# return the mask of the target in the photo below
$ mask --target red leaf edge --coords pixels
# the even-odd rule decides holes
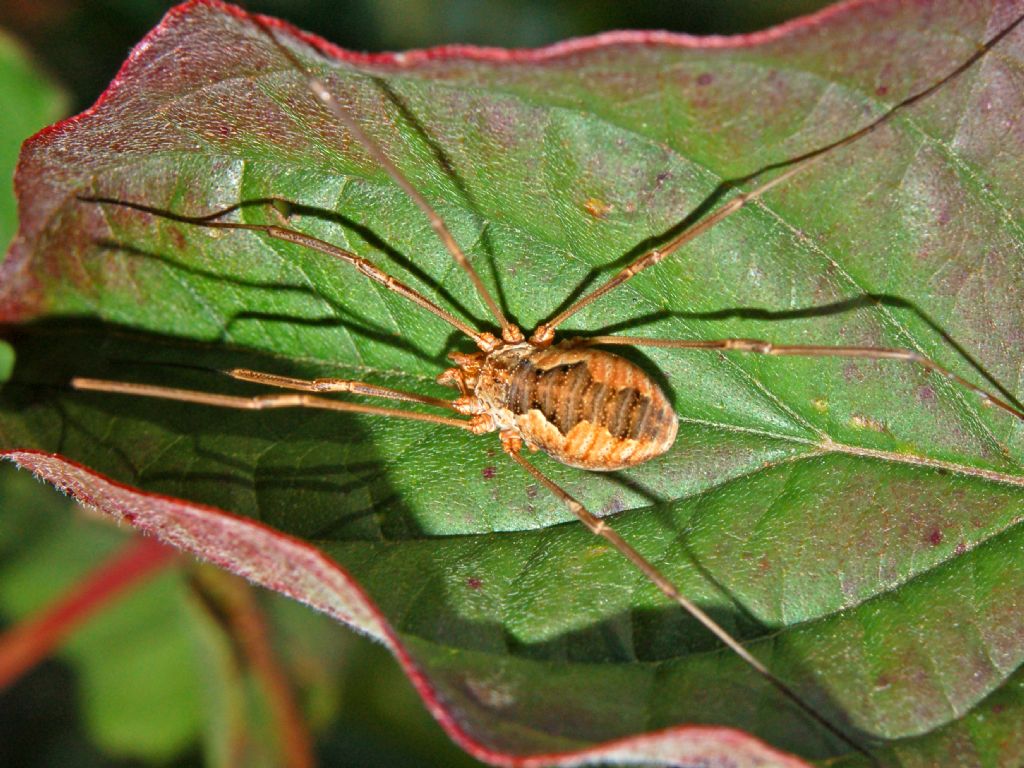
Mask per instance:
[[[683,47],[688,48],[739,48],[754,47],[800,32],[824,25],[836,17],[874,6],[880,14],[901,0],[843,0],[814,13],[793,19],[767,29],[745,34],[701,36],[655,30],[618,30],[565,40],[537,48],[505,48],[452,44],[400,52],[368,53],[348,50],[280,19],[260,14],[251,14],[239,7],[220,0],[189,0],[170,9],[161,20],[133,49],[109,85],[93,105],[81,113],[57,122],[26,140],[26,146],[53,140],[71,126],[95,113],[125,81],[130,79],[135,63],[159,35],[179,17],[187,16],[197,8],[208,8],[245,20],[254,16],[267,26],[284,32],[315,48],[324,55],[339,61],[355,64],[392,66],[398,69],[413,69],[421,63],[451,60],[466,60],[496,63],[538,63],[618,45]]]
[[[518,755],[493,750],[470,735],[461,727],[457,713],[447,710],[427,675],[421,670],[376,605],[350,574],[311,545],[252,520],[213,507],[139,490],[110,479],[60,455],[32,450],[5,450],[0,456],[35,474],[82,503],[167,544],[301,602],[383,643],[395,656],[427,708],[454,742],[479,761],[510,768],[533,768],[546,765],[567,766],[603,761],[624,763],[658,761],[744,768],[779,766],[786,768],[812,768],[799,757],[785,753],[738,729],[713,726],[682,725],[606,742],[590,748],[549,754]]]

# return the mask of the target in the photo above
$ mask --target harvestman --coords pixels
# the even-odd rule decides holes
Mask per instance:
[[[242,223],[220,220],[238,205],[204,216],[187,216],[132,202],[102,197],[82,197],[84,201],[125,207],[172,220],[208,228],[248,230],[334,256],[354,266],[359,272],[445,321],[473,341],[479,351],[449,354],[454,366],[444,371],[437,380],[458,390],[461,396],[449,401],[359,381],[330,378],[307,380],[244,369],[225,370],[231,378],[300,392],[244,397],[117,381],[76,378],[70,383],[78,389],[160,398],[236,409],[313,408],[411,419],[467,430],[475,434],[498,432],[504,452],[560,500],[591,532],[604,538],[640,570],[669,599],[676,602],[801,709],[858,752],[868,752],[807,703],[678,589],[608,525],[525,459],[520,449],[542,450],[561,463],[590,470],[609,471],[637,465],[661,455],[671,447],[677,431],[677,418],[661,388],[638,366],[595,345],[641,345],[678,349],[733,351],[767,355],[888,359],[914,363],[976,394],[984,404],[997,407],[1024,421],[1024,411],[910,349],[858,346],[778,345],[755,339],[683,340],[617,336],[602,336],[555,341],[555,330],[575,313],[662,260],[699,235],[828,154],[871,133],[898,112],[923,99],[968,69],[1024,20],[1023,15],[982,45],[971,57],[932,86],[903,100],[870,124],[840,140],[759,172],[784,169],[775,177],[736,196],[668,242],[639,256],[613,277],[534,330],[529,337],[507,319],[437,212],[316,76],[278,40],[273,30],[257,17],[249,17],[305,79],[310,90],[426,215],[434,231],[473,285],[501,329],[500,337],[475,329],[406,284],[355,254],[286,226]],[[343,393],[414,403],[454,411],[467,419],[324,398],[312,393]]]

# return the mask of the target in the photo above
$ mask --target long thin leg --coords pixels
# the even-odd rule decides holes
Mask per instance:
[[[140,211],[162,218],[208,228],[242,230],[261,232],[272,238],[296,244],[336,257],[354,266],[359,272],[393,292],[411,301],[437,316],[471,338],[480,349],[489,352],[497,346],[497,340],[489,333],[480,333],[412,288],[380,269],[370,262],[340,247],[290,228],[276,225],[254,224],[218,221],[219,217],[237,209],[237,205],[210,214],[199,216],[189,216],[134,202],[99,196],[80,196],[79,199],[85,202],[113,205]]]
[[[704,626],[732,651],[768,681],[787,698],[831,733],[858,752],[874,760],[873,756],[807,703],[791,688],[776,676],[723,628],[698,606],[683,595],[662,573],[627,542],[607,523],[594,515],[582,504],[520,455],[518,443],[514,439],[502,439],[505,451],[510,457],[560,500],[592,533],[605,539],[635,566],[668,598],[679,605]]]
[[[442,219],[426,199],[390,159],[379,145],[366,132],[347,109],[343,107],[322,81],[318,78],[286,47],[280,42],[272,30],[259,17],[250,14],[250,18],[259,29],[268,36],[281,53],[305,78],[310,89],[320,102],[341,122],[371,156],[388,174],[391,178],[426,215],[432,227],[459,267],[467,274],[478,293],[500,325],[504,340],[511,343],[521,342],[524,338],[518,327],[509,322],[458,244]]]
[[[651,346],[664,348],[732,351],[777,356],[833,357],[873,359],[887,359],[911,362],[944,377],[976,394],[984,404],[997,407],[1024,421],[1024,413],[1012,404],[985,390],[913,350],[902,348],[855,346],[779,345],[758,339],[732,338],[713,340],[682,340],[619,336],[598,336],[579,340],[591,345],[614,345]]]
[[[770,169],[788,165],[788,170],[746,192],[741,192],[716,211],[687,229],[663,246],[655,248],[639,256],[609,280],[536,329],[531,337],[534,343],[547,343],[552,340],[554,330],[572,315],[625,282],[635,275],[655,265],[704,232],[793,176],[809,168],[833,151],[853,143],[868,135],[893,118],[893,116],[928,96],[967,70],[1006,36],[1024,21],[1024,15],[1020,15],[1010,24],[983,44],[975,53],[947,75],[927,88],[904,99],[869,124],[844,138],[813,150],[787,162],[773,165]],[[752,178],[747,176],[739,182]]]
[[[392,389],[361,381],[333,378],[302,379],[246,369],[235,368],[223,371],[227,375],[236,379],[280,388],[322,393],[349,393],[372,397],[419,403],[452,410],[454,401]]]
[[[307,394],[272,394],[247,397],[211,393],[152,385],[77,377],[69,382],[74,389],[147,397],[193,403],[218,407],[251,410],[260,410],[286,408],[309,408],[395,417],[420,421],[474,431],[470,420],[447,417],[437,415],[323,398]]]

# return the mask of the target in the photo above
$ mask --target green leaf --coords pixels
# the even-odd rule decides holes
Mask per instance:
[[[21,142],[32,133],[66,113],[66,99],[59,90],[31,65],[25,52],[15,41],[0,30],[0,103],[5,107],[0,113],[0,174],[4,188],[0,196],[0,242],[6,247],[14,233],[16,224],[16,214],[13,195],[9,194],[10,182]]]
[[[22,233],[4,268],[0,305],[19,359],[0,412],[0,446],[58,453],[92,472],[22,453],[19,459],[149,530],[342,617],[390,643],[449,732],[482,757],[591,750],[609,741],[692,722],[738,727],[809,759],[846,752],[711,638],[504,457],[496,440],[409,422],[303,411],[258,414],[64,390],[69,376],[97,376],[224,392],[257,392],[212,373],[235,365],[302,377],[341,376],[450,397],[433,382],[448,350],[468,348],[447,326],[331,258],[250,233],[206,230],[76,198],[104,194],[193,215],[272,196],[295,202],[294,226],[361,254],[482,327],[488,314],[415,207],[320,105],[265,35],[230,8],[203,1],[173,12],[136,53],[96,108],[29,143],[20,170]],[[670,578],[825,714],[906,765],[958,741],[944,736],[995,696],[1020,706],[1006,688],[1024,658],[1021,424],[946,381],[903,363],[762,357],[644,349],[634,356],[663,379],[681,419],[679,438],[667,456],[625,473],[587,474],[538,455],[530,460],[612,524]],[[953,69],[1011,19],[994,4],[937,3],[926,8],[884,1],[850,5],[763,35],[718,42],[633,33],[532,52],[456,51],[360,58],[283,28],[279,32],[436,207],[515,320],[529,329],[664,236],[727,181],[841,138]],[[782,343],[910,346],[980,384],[984,373],[1019,395],[1023,187],[1019,33],[967,72],[850,148],[839,151],[571,320],[564,332],[613,332],[673,338],[759,337]],[[981,723],[969,732],[987,750],[1011,737],[1010,755],[1024,750],[1020,737]],[[357,581],[336,588],[309,548],[327,555]],[[654,760],[665,741],[628,741],[627,755]],[[277,222],[266,206],[247,205],[241,221]]]

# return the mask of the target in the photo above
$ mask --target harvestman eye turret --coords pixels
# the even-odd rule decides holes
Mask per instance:
[[[330,378],[307,380],[244,369],[225,371],[230,377],[294,392],[244,397],[98,379],[73,378],[74,388],[245,409],[304,407],[412,419],[480,433],[497,432],[505,453],[560,500],[593,533],[604,538],[640,570],[667,597],[682,607],[800,708],[849,746],[868,755],[865,749],[808,704],[679,590],[609,526],[524,458],[521,449],[542,450],[563,464],[595,471],[621,470],[656,458],[673,446],[678,420],[663,390],[638,365],[596,346],[631,345],[769,355],[885,359],[911,362],[972,392],[984,402],[1024,421],[1024,413],[1014,404],[971,383],[913,350],[863,346],[779,345],[755,339],[682,340],[613,336],[567,339],[556,343],[555,330],[575,313],[666,258],[688,242],[828,154],[863,138],[906,107],[923,99],[970,67],[1023,21],[1022,16],[983,45],[972,57],[927,89],[904,100],[875,121],[839,141],[767,170],[780,171],[773,178],[737,195],[673,239],[638,257],[610,279],[527,335],[507,319],[437,212],[316,76],[309,71],[260,18],[251,19],[304,78],[315,96],[422,211],[458,266],[465,272],[500,329],[500,337],[472,327],[422,294],[360,256],[287,226],[243,223],[223,219],[236,207],[200,217],[187,216],[133,202],[103,197],[82,197],[87,202],[119,206],[202,227],[254,231],[338,258],[379,284],[425,309],[467,336],[478,348],[474,353],[451,352],[452,365],[437,380],[458,390],[458,398],[447,400],[391,389],[365,382]],[[422,404],[455,413],[441,415],[325,398],[331,392]]]

